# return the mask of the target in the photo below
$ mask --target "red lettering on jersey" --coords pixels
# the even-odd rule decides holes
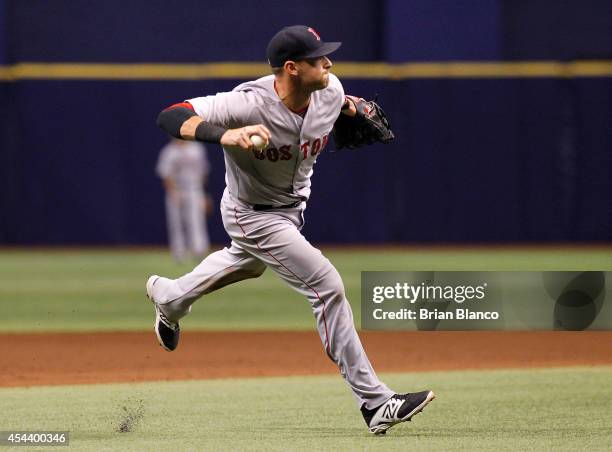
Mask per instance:
[[[311,154],[312,156],[316,156],[319,152],[321,149],[321,139],[318,138],[314,140],[313,145],[311,150]]]
[[[279,151],[275,148],[269,148],[267,149],[266,150],[266,154],[269,161],[274,162],[278,161],[279,157]]]
[[[284,145],[279,148],[280,154],[280,160],[291,160],[292,156],[291,151],[290,153],[291,146],[289,145]]]
[[[307,141],[303,143],[302,143],[300,147],[302,152],[303,152],[303,157],[305,160],[308,156],[308,149],[310,142],[311,141]]]
[[[254,149],[252,151],[254,156],[258,159],[260,160],[264,160],[265,158],[265,153],[262,149],[262,151],[258,151]]]
[[[328,135],[324,135],[322,140],[321,151],[325,148],[328,143],[329,139],[329,133]]]

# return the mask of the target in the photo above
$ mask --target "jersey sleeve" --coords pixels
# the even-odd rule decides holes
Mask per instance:
[[[206,121],[218,126],[228,128],[242,127],[243,125],[247,125],[249,115],[255,105],[256,100],[251,92],[246,91],[230,92],[219,93],[215,95],[195,98],[187,100],[194,108],[195,113]]]

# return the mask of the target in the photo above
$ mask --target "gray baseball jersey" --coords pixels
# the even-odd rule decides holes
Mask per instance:
[[[317,157],[326,145],[331,131],[344,101],[344,91],[337,77],[330,73],[328,87],[312,93],[307,112],[303,118],[286,107],[276,93],[273,75],[239,85],[231,92],[187,100],[193,105],[196,113],[206,121],[227,128],[237,128],[255,124],[263,124],[271,131],[271,141],[266,150],[247,152],[241,149],[225,149],[226,183],[230,194],[235,198],[250,204],[285,205],[300,200],[307,200],[310,194],[310,180]]]

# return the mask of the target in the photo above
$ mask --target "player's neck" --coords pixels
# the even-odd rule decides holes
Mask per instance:
[[[293,86],[289,79],[276,79],[274,86],[277,94],[283,103],[291,110],[295,112],[303,111],[309,105],[311,92],[302,89],[298,86]]]

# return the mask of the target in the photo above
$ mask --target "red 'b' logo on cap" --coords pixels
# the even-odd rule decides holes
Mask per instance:
[[[321,39],[318,33],[312,28],[310,27],[306,30],[313,34],[318,41],[322,40]]]

